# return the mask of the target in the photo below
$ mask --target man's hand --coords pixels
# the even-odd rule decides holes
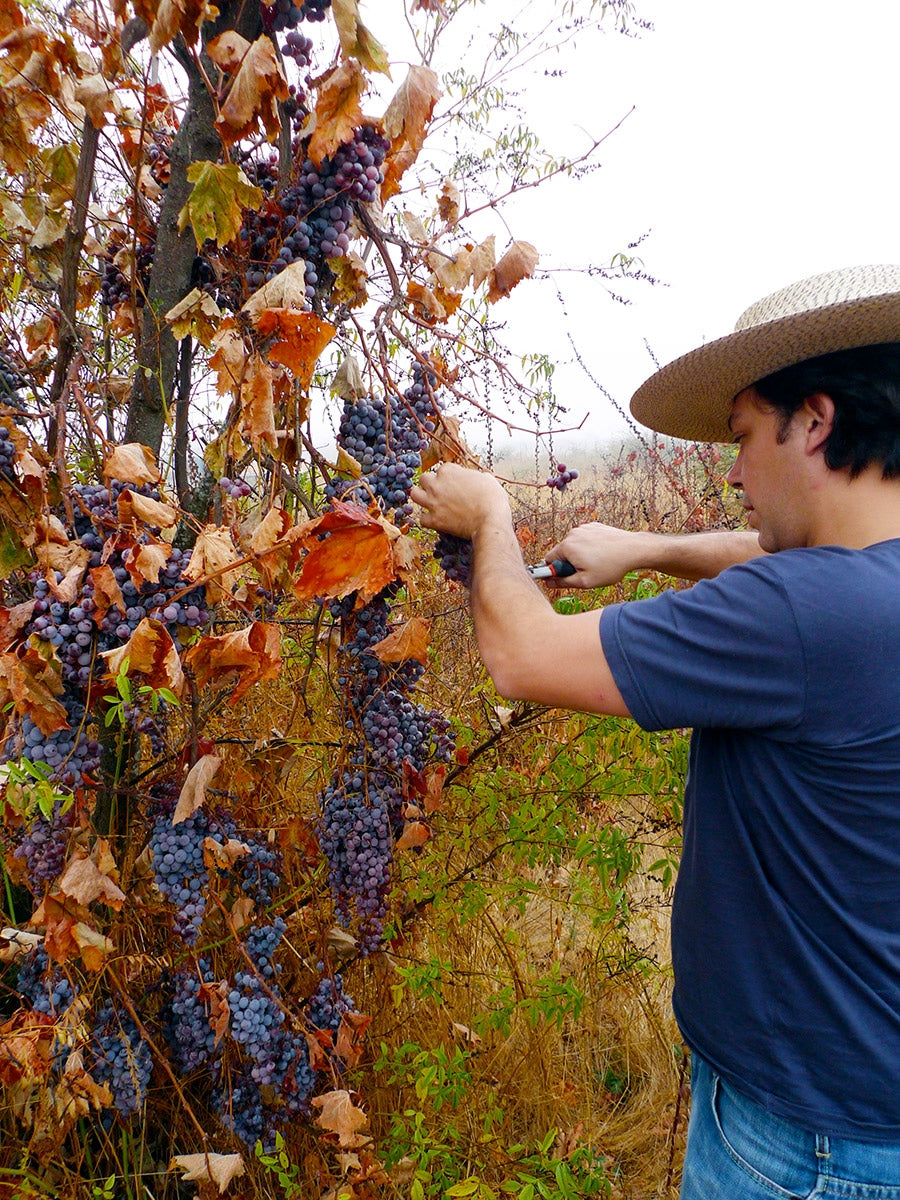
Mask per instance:
[[[418,486],[413,487],[410,494],[412,500],[424,510],[421,520],[423,526],[472,540],[482,528],[493,523],[510,521],[510,509],[506,493],[497,479],[489,473],[462,467],[457,464],[444,462],[421,476]]]
[[[576,574],[550,581],[565,587],[598,588],[620,582],[628,572],[646,565],[646,534],[624,530],[597,522],[593,522],[573,528],[561,542],[546,553],[545,560],[566,559],[576,568]]]
[[[763,554],[755,531],[719,531],[676,535],[658,534],[647,531],[628,531],[596,522],[576,527],[546,553],[545,560],[566,559],[576,568],[576,574],[552,581],[560,586],[590,588],[607,586],[621,581],[628,572],[635,570],[655,570],[668,575],[693,581],[714,577],[727,568]]]

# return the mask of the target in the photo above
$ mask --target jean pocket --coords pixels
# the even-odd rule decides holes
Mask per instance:
[[[714,1120],[724,1147],[732,1161],[754,1181],[758,1194],[790,1200],[810,1200],[824,1193],[820,1186],[822,1182],[817,1161],[815,1136],[768,1112],[724,1082],[719,1076],[714,1074],[711,1089],[711,1101]]]

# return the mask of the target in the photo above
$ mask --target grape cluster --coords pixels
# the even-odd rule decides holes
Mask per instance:
[[[324,976],[317,986],[316,990],[310,999],[307,1014],[310,1024],[316,1029],[329,1031],[336,1036],[344,1016],[357,1010],[352,998],[344,991],[342,974],[336,972],[333,977]],[[324,964],[319,963],[319,969],[324,970]]]
[[[338,918],[346,925],[356,915],[360,924],[358,943],[363,952],[376,949],[380,941],[387,905],[392,857],[392,833],[388,805],[399,808],[400,796],[390,778],[383,772],[358,771],[337,772],[321,796],[320,844],[329,866],[329,886],[335,899]]]
[[[204,811],[199,810],[175,826],[166,815],[158,815],[154,820],[150,840],[154,877],[159,890],[175,906],[174,931],[189,945],[196,944],[206,907],[206,893],[209,882],[209,869],[204,863],[203,841],[209,834],[209,819]]]
[[[97,1013],[91,1033],[90,1043],[89,1072],[97,1082],[107,1084],[112,1094],[114,1107],[122,1117],[127,1117],[138,1111],[146,1097],[152,1071],[152,1059],[149,1045],[143,1038],[135,1022],[128,1013],[118,1013],[108,999]]]
[[[100,761],[100,747],[98,742],[86,732],[84,727],[88,720],[83,702],[67,688],[58,699],[66,711],[68,727],[46,735],[27,715],[13,714],[7,726],[7,738],[0,752],[0,761],[19,759],[43,763],[51,768],[50,779],[74,790],[89,782]]]
[[[49,818],[39,813],[23,833],[14,854],[16,858],[24,860],[29,888],[37,896],[42,895],[47,885],[56,880],[64,866],[69,839],[75,823],[75,806],[70,805],[63,810],[63,804],[57,800]]]
[[[72,982],[57,965],[51,966],[48,954],[42,945],[38,945],[26,954],[18,969],[17,990],[20,996],[29,1001],[33,1010],[58,1018],[67,1011],[76,998],[77,992]]]
[[[115,260],[122,249],[122,244],[114,241],[109,244],[104,255],[104,267],[100,290],[101,304],[110,310],[123,302],[131,300],[133,296],[136,307],[142,308],[146,300],[155,249],[155,238],[147,238],[135,244],[134,285],[134,293],[132,289],[132,280],[125,275]]]
[[[398,521],[404,520],[412,511],[409,496],[414,473],[421,465],[421,452],[419,434],[410,424],[405,410],[399,406],[390,406],[381,398],[360,397],[345,399],[337,440],[338,444],[359,463],[362,473],[361,480],[334,480],[326,488],[327,498],[349,498],[350,494],[366,505],[370,499],[377,500],[384,511]]]
[[[218,480],[218,485],[226,495],[235,500],[239,500],[249,496],[252,492],[252,488],[243,479],[232,479],[228,477],[223,477]]]
[[[250,851],[236,862],[236,869],[241,889],[261,910],[269,906],[281,882],[280,871],[282,856],[278,846],[270,844],[264,835],[259,834],[243,838]]]
[[[27,387],[27,382],[12,362],[4,353],[0,350],[0,403],[5,404],[11,407],[21,409],[22,403],[19,393]]]
[[[433,549],[433,555],[438,561],[447,578],[466,587],[470,587],[473,545],[471,541],[455,535],[441,532],[438,536]]]
[[[291,57],[300,70],[310,66],[312,61],[313,41],[293,28],[285,37],[285,53]]]
[[[550,488],[557,489],[562,492],[567,488],[568,484],[578,478],[579,474],[576,469],[567,469],[566,465],[559,462],[556,466],[556,475],[546,478],[546,486]]]
[[[241,234],[248,258],[245,280],[251,290],[272,279],[293,262],[303,262],[307,297],[310,303],[330,276],[326,260],[343,257],[349,247],[349,233],[354,203],[369,203],[374,200],[383,177],[380,169],[389,146],[387,141],[373,126],[364,126],[317,166],[307,157],[298,157],[291,183],[276,196],[271,194],[259,208],[246,214]],[[307,52],[298,44],[297,51]]]
[[[5,426],[0,425],[0,479],[12,480],[15,478],[14,465],[16,458],[16,449],[9,429]]]
[[[193,965],[179,968],[167,982],[167,998],[162,1015],[163,1033],[175,1064],[183,1074],[190,1073],[211,1059],[216,1051],[216,1036],[210,1020],[209,1007],[204,998],[204,986],[213,982],[214,977],[208,960],[200,958]]]

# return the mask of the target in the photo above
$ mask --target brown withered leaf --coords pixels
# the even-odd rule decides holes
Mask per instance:
[[[445,178],[442,183],[437,202],[439,216],[446,224],[453,225],[457,224],[460,214],[460,195],[458,187],[451,179]]]
[[[184,677],[178,650],[171,636],[163,623],[145,616],[140,622],[128,640],[122,645],[99,655],[104,661],[110,681],[115,680],[126,659],[128,664],[128,676],[138,675],[144,678],[149,686],[157,690],[165,687],[179,697],[184,687]]]
[[[74,96],[77,102],[82,104],[93,126],[101,130],[107,122],[107,113],[114,111],[119,103],[117,94],[103,75],[99,73],[84,77],[75,87]]]
[[[367,286],[368,274],[364,260],[354,250],[349,250],[342,258],[328,260],[330,268],[335,277],[332,293],[332,299],[335,304],[345,305],[349,308],[357,308],[365,304],[368,298]]]
[[[395,848],[400,849],[423,846],[433,835],[428,825],[423,822],[415,820],[409,820],[405,824],[400,837],[397,841]]]
[[[9,963],[25,956],[38,946],[43,940],[41,935],[10,927],[0,928],[0,962]]]
[[[267,512],[244,543],[247,549],[254,554],[263,556],[273,551],[279,544],[283,542],[288,532],[293,526],[293,520],[287,511],[277,506],[272,506]]]
[[[383,519],[372,515],[357,506],[336,502],[330,512],[304,526],[304,543],[309,550],[294,588],[297,599],[310,600],[316,597],[340,598],[357,590],[360,604],[366,603],[396,577],[392,538]],[[319,541],[319,535],[324,533],[329,535]]]
[[[498,300],[507,296],[518,283],[532,275],[537,265],[539,255],[534,246],[524,241],[515,241],[499,261],[489,277],[489,285],[487,299],[489,303],[494,303]]]
[[[0,653],[0,697],[4,705],[11,700],[17,713],[28,716],[46,736],[68,727],[66,710],[56,698],[62,693],[61,665],[52,648],[40,639],[33,638],[16,653]]]
[[[351,1069],[357,1065],[362,1054],[365,1033],[372,1020],[371,1016],[355,1012],[350,1012],[342,1015],[335,1043],[335,1050],[338,1057]]]
[[[305,279],[306,263],[302,261],[293,262],[256,290],[244,304],[241,311],[250,317],[253,322],[257,321],[265,310],[282,308],[302,310],[307,302],[307,296]]]
[[[241,575],[237,569],[232,569],[232,564],[242,561],[234,546],[230,532],[226,527],[207,525],[201,531],[197,538],[188,564],[184,571],[184,578],[192,582],[204,581],[210,601],[214,602],[230,594],[232,585],[238,583]]]
[[[336,1135],[339,1145],[343,1148],[353,1149],[367,1144],[371,1139],[361,1133],[369,1124],[367,1115],[354,1101],[354,1093],[344,1090],[335,1090],[314,1098],[310,1103],[320,1111],[314,1122],[330,1134]]]
[[[443,786],[446,777],[447,769],[445,764],[438,764],[428,773],[423,807],[427,815],[440,810],[444,807],[442,797]]]
[[[136,484],[160,484],[162,480],[153,452],[149,447],[136,443],[127,443],[114,447],[104,461],[103,476],[105,481],[116,479]]]
[[[203,856],[204,863],[207,867],[220,870],[228,870],[239,860],[250,853],[250,847],[246,844],[235,839],[229,838],[223,844],[210,837],[205,837],[202,842]]]
[[[250,357],[250,353],[238,329],[234,318],[230,317],[223,321],[213,338],[212,343],[216,348],[209,362],[210,369],[215,372],[217,389],[219,395],[238,391]]]
[[[396,147],[406,142],[417,156],[423,146],[428,126],[436,103],[442,94],[437,74],[428,67],[412,64],[406,78],[390,102],[383,118],[384,131]]]
[[[107,871],[98,866],[93,852],[90,856],[79,847],[76,847],[58,883],[59,890],[83,906],[87,906],[97,899],[119,912],[125,900],[125,894]],[[115,872],[114,862],[111,869]]]
[[[185,661],[194,672],[200,688],[231,689],[229,704],[233,705],[257,682],[277,678],[281,669],[280,640],[278,630],[275,626],[255,621],[250,627],[217,637],[201,637],[187,652]]]
[[[255,450],[265,443],[273,450],[277,445],[274,396],[274,374],[272,369],[259,355],[254,355],[248,364],[240,391],[241,415],[241,431],[249,440]]]
[[[439,461],[457,462],[465,466],[476,468],[479,464],[478,458],[467,445],[461,435],[459,420],[448,414],[441,414],[440,423],[422,457],[422,467],[426,470]]]
[[[36,601],[32,599],[9,608],[0,607],[0,648],[8,648],[16,639],[21,631],[31,618]]]
[[[71,931],[72,936],[78,948],[82,962],[87,969],[97,972],[103,969],[107,959],[113,952],[115,947],[112,941],[86,922],[82,921],[73,923]]]
[[[261,335],[274,338],[268,350],[269,358],[288,367],[305,391],[309,388],[319,356],[338,331],[335,326],[310,312],[303,312],[285,308],[264,309],[255,321]]]
[[[341,144],[352,140],[354,133],[363,123],[361,100],[367,86],[367,76],[357,61],[346,60],[333,70],[320,88],[315,110],[316,126],[309,143],[307,154],[316,167],[321,164],[323,158],[332,154]]]
[[[44,945],[51,958],[61,964],[78,952],[79,946],[73,931],[76,924],[82,923],[86,925],[90,919],[89,911],[70,898],[56,892],[45,896],[28,923],[34,927],[44,929],[45,933]]]
[[[179,1169],[184,1171],[183,1180],[216,1185],[220,1194],[224,1193],[234,1179],[244,1175],[245,1168],[241,1154],[227,1154],[207,1153],[174,1156],[168,1169]]]
[[[10,1087],[24,1079],[35,1081],[43,1080],[49,1072],[54,1031],[54,1018],[48,1014],[20,1009],[0,1026],[0,1083]]]
[[[449,315],[447,309],[438,297],[435,289],[413,279],[407,283],[407,294],[412,304],[415,315],[421,320],[429,324],[445,321]]]
[[[160,573],[168,561],[172,549],[167,543],[153,540],[149,540],[145,543],[139,543],[134,546],[125,565],[135,585],[140,587],[143,582],[151,582],[156,583],[159,579]]]
[[[139,522],[162,528],[171,528],[177,523],[178,515],[176,508],[170,504],[147,497],[129,489],[124,489],[118,499],[117,506],[119,521],[124,524],[131,522]]]
[[[427,661],[427,652],[430,639],[430,622],[420,617],[415,616],[370,648],[370,652],[375,654],[381,662],[403,662],[409,659],[414,659],[424,665]]]
[[[205,803],[207,788],[222,765],[222,760],[218,755],[212,753],[202,755],[190,769],[181,790],[172,819],[172,825],[178,825],[187,819]]]
[[[232,64],[233,80],[215,122],[217,130],[226,146],[253,135],[261,123],[270,142],[276,138],[280,129],[278,103],[288,98],[289,89],[271,39],[263,33],[249,46],[237,62],[233,40],[240,36],[231,31],[213,40],[207,48],[212,58],[224,42],[228,44],[221,57]]]
[[[101,622],[110,607],[117,606],[123,614],[127,607],[111,566],[107,563],[100,566],[88,569],[94,589],[93,594],[95,609],[94,616],[97,623]]]

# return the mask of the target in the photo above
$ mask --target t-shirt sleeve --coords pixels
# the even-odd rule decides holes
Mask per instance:
[[[789,738],[803,718],[806,704],[807,672],[801,639],[791,603],[777,571],[764,558],[730,568],[715,579],[699,582],[686,591],[671,591],[654,598],[610,606],[603,610],[600,623],[601,644],[613,675],[634,719],[645,729],[694,728],[736,728],[778,731]]]

